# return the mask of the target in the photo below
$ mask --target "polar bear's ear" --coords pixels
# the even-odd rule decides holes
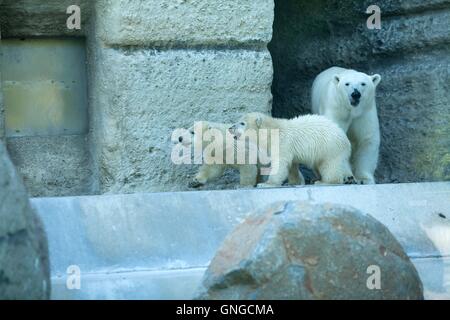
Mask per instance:
[[[338,75],[334,75],[333,80],[333,82],[337,85],[338,85],[340,81],[340,77]]]
[[[378,74],[376,74],[371,77],[373,82],[375,86],[375,87],[379,84],[381,80],[381,76]]]

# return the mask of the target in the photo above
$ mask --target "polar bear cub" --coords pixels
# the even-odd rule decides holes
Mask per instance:
[[[231,168],[239,170],[240,174],[240,187],[254,187],[261,179],[262,166],[260,162],[260,151],[255,140],[249,140],[243,144],[244,156],[245,161],[239,161],[238,152],[241,152],[236,142],[230,134],[228,130],[232,124],[227,124],[205,121],[196,122],[202,133],[198,135],[195,130],[195,125],[188,129],[189,136],[180,135],[174,142],[183,144],[185,146],[191,146],[192,144],[199,143],[202,149],[203,164],[194,178],[189,184],[189,188],[198,188],[209,182],[221,177],[227,168]],[[223,142],[223,159],[222,163],[212,163],[213,158],[209,153],[205,151],[209,143],[204,141],[204,133],[213,129],[218,130],[225,140]],[[304,180],[299,171],[297,166],[290,169],[288,180],[289,184],[294,185],[305,184]],[[232,161],[230,164],[227,158],[231,154]],[[228,134],[232,143],[226,140]]]
[[[302,164],[316,171],[320,176],[319,184],[332,184],[353,183],[353,175],[350,166],[351,145],[345,133],[334,123],[323,116],[315,115],[307,115],[288,120],[284,119],[278,119],[259,113],[250,113],[243,116],[239,122],[230,127],[229,132],[239,139],[245,131],[250,129],[258,131],[262,129],[267,129],[279,136],[278,155],[271,155],[271,166],[274,172],[270,174],[267,183],[258,185],[262,187],[271,186],[280,186],[288,176],[292,165]]]
[[[312,91],[312,113],[323,115],[337,124],[345,131],[352,145],[351,165],[357,181],[364,184],[375,184],[374,173],[376,169],[379,155],[380,137],[380,132],[375,97],[376,88],[381,80],[381,76],[377,74],[370,76],[364,73],[353,70],[337,67],[333,67],[324,71],[317,76],[313,84]]]
[[[197,128],[195,125],[189,128],[190,137],[187,139],[180,136],[179,142],[185,145],[192,144],[195,146],[196,142],[201,145],[202,157],[202,164],[198,172],[188,186],[191,188],[198,188],[213,180],[220,178],[224,173],[227,168],[231,168],[239,170],[240,176],[240,185],[243,187],[253,187],[257,184],[258,174],[258,169],[256,161],[253,163],[247,160],[247,163],[237,164],[237,162],[231,163],[227,163],[227,154],[232,154],[234,158],[236,147],[233,140],[231,137],[230,139],[234,144],[227,143],[226,138],[230,124],[226,124],[206,121],[197,121]],[[206,150],[210,144],[210,142],[204,140],[205,134],[209,135],[213,135],[213,130],[216,130],[221,133],[222,141],[218,142],[223,152],[222,155],[213,155]],[[246,156],[248,156],[250,146],[245,149]],[[216,156],[220,157],[221,161],[214,163],[217,158]],[[198,127],[202,131],[195,132]]]

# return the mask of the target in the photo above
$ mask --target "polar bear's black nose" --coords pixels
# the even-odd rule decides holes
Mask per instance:
[[[180,136],[178,139],[180,143],[183,141],[183,137]]]
[[[352,98],[355,99],[360,99],[361,97],[361,93],[357,90],[355,89],[353,93],[351,95]]]

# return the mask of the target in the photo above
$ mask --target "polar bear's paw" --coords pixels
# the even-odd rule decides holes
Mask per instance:
[[[372,178],[361,178],[363,179],[358,179],[358,184],[365,185],[375,184],[375,180]]]
[[[257,183],[257,188],[273,188],[277,187],[277,186],[266,183],[259,183],[258,185]]]
[[[191,181],[188,185],[189,188],[199,188],[205,185],[204,184],[204,183],[199,182],[198,180],[194,178],[193,181]]]
[[[358,183],[354,177],[353,176],[349,176],[349,177],[344,178],[344,184],[350,185],[351,184],[358,184]]]

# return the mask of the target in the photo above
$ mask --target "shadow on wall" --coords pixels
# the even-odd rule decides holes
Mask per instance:
[[[377,101],[382,137],[379,164],[376,175],[378,183],[388,183],[450,180],[450,35],[448,31],[450,24],[450,2],[446,0],[433,0],[425,2],[413,0],[401,1],[381,0],[376,3],[381,9],[381,30],[369,30],[365,24],[369,16],[365,11],[374,1],[349,0],[341,1],[318,0],[314,1],[276,0],[273,39],[269,46],[274,65],[273,98],[273,116],[289,118],[310,112],[310,91],[315,75],[334,65],[356,69],[369,74],[380,73],[383,78],[377,92]]]

